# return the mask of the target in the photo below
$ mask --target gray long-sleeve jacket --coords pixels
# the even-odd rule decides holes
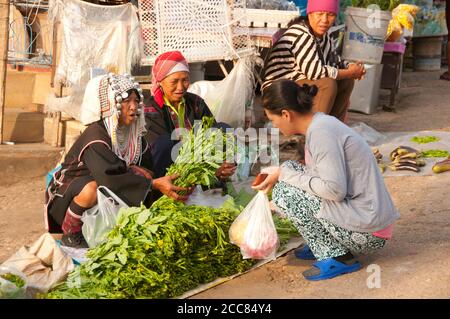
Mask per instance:
[[[307,164],[306,174],[300,173],[282,165],[279,180],[283,181],[322,198],[322,206],[317,217],[326,219],[335,224],[346,229],[359,232],[375,232],[385,228],[399,218],[399,214],[394,205],[389,194],[370,147],[356,132],[335,118],[318,112],[314,117],[306,135],[306,146],[310,156],[310,160]]]

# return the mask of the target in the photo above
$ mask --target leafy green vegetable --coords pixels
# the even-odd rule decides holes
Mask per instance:
[[[256,192],[250,193],[245,190],[245,188],[241,188],[239,192],[237,192],[235,188],[231,182],[228,182],[227,185],[228,195],[232,196],[237,206],[238,205],[244,207],[248,205],[248,203],[252,200],[255,195]]]
[[[19,276],[11,273],[7,273],[5,274],[1,274],[0,277],[15,284],[18,288],[22,288],[25,284],[25,281]]]
[[[292,237],[297,236],[299,236],[298,230],[295,227],[290,220],[286,218],[282,218],[276,215],[273,215],[273,218],[275,226],[276,227],[280,242],[280,248],[278,249],[282,250]]]
[[[197,122],[193,128],[187,135],[183,136],[183,144],[175,161],[170,167],[167,172],[168,175],[177,174],[181,175],[175,182],[176,186],[188,187],[194,185],[198,185],[211,186],[217,182],[216,171],[227,158],[233,158],[235,147],[234,135],[227,134],[218,129],[212,129],[212,125],[214,120],[212,117],[204,117],[201,124]]]
[[[149,209],[142,206],[121,211],[116,227],[108,234],[108,241],[88,251],[89,260],[70,275],[67,282],[59,286],[47,295],[46,298],[167,298],[176,297],[200,284],[210,282],[220,277],[224,277],[248,270],[255,262],[250,260],[243,260],[239,248],[228,242],[228,229],[240,211],[232,203],[228,203],[227,208],[216,209],[207,207],[190,206],[165,198]],[[138,219],[141,223],[145,219],[145,223],[139,224]]]
[[[423,157],[432,158],[446,157],[450,156],[450,154],[448,151],[444,150],[426,150],[421,152]]]
[[[437,137],[433,136],[416,136],[412,138],[411,137],[411,141],[419,144],[424,144],[438,141],[441,140]]]

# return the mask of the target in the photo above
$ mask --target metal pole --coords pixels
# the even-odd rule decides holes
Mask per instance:
[[[8,51],[9,27],[9,18],[10,0],[0,0],[0,144],[4,143],[3,142],[3,130],[5,98],[6,80],[7,63]]]

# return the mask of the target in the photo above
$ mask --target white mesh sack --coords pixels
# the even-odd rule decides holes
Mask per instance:
[[[152,65],[158,55],[167,51],[176,50],[181,51],[189,63],[224,59],[229,60],[244,56],[252,52],[251,44],[248,30],[240,27],[246,18],[245,9],[245,0],[139,0],[139,11],[142,29],[143,51],[142,65]]]

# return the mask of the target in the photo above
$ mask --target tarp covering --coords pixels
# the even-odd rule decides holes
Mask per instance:
[[[49,6],[49,20],[54,24],[59,21],[62,27],[62,41],[60,55],[55,75],[55,82],[60,82],[71,89],[71,95],[61,98],[51,95],[48,101],[47,108],[51,111],[63,111],[78,120],[80,107],[86,85],[90,78],[92,68],[101,68],[109,72],[120,73],[130,73],[133,65],[140,61],[140,29],[136,8],[130,3],[117,6],[102,6],[76,0],[51,0]]]

